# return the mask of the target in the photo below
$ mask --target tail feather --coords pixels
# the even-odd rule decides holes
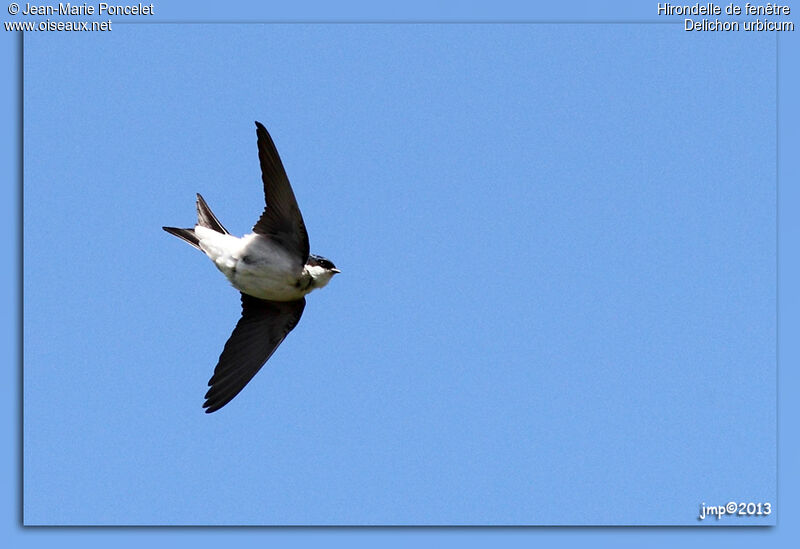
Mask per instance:
[[[202,226],[224,234],[230,234],[220,222],[213,213],[201,195],[197,192],[197,208],[198,224]]]
[[[189,244],[198,249],[200,249],[198,237],[194,234],[194,229],[188,229],[169,227],[162,227],[162,229],[169,233],[174,235],[189,243]]]
[[[215,216],[201,195],[198,192],[196,204],[198,221],[197,225],[210,229],[223,234],[230,234]],[[197,249],[201,249],[199,243],[199,239],[192,228],[161,227],[167,232],[182,239]]]

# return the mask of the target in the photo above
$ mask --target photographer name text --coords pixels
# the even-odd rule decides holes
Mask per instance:
[[[73,3],[59,3],[55,5],[38,5],[26,3],[23,9],[18,13],[21,15],[48,15],[71,16],[98,15],[120,16],[127,15],[154,15],[154,5],[141,3],[130,5],[116,5],[101,2],[95,5],[86,3],[78,4]]]

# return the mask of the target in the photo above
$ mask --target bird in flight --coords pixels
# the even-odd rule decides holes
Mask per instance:
[[[240,238],[230,234],[212,212],[201,195],[197,194],[197,223],[194,228],[161,227],[166,231],[184,240],[205,254],[241,294],[242,315],[225,345],[211,378],[203,407],[206,413],[215,412],[232,400],[256,374],[299,321],[305,306],[305,294],[325,286],[335,274],[340,272],[329,259],[309,253],[308,235],[295,196],[273,141],[264,126],[256,121],[257,142],[266,206],[251,233]]]

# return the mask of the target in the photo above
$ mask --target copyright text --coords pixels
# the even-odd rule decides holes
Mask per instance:
[[[74,4],[68,2],[55,5],[38,5],[26,3],[24,8],[19,12],[22,15],[54,15],[67,16],[90,15],[107,15],[111,16],[130,15],[154,15],[154,5],[139,3],[135,5],[114,5],[102,2],[96,5],[86,4],[88,3]]]

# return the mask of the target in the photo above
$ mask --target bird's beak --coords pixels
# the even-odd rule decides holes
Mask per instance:
[[[330,272],[334,272],[332,273],[337,274],[341,272],[339,269],[335,268],[330,270],[332,271]]]

